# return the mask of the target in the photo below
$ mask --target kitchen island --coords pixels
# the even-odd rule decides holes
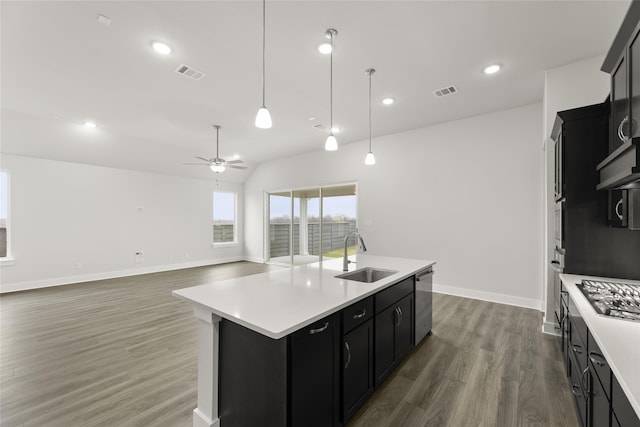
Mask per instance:
[[[396,284],[405,283],[410,277],[412,287],[414,275],[433,267],[435,261],[364,255],[357,255],[357,265],[349,264],[349,271],[369,267],[395,271],[397,272],[372,283],[366,283],[336,278],[342,271],[342,260],[338,259],[300,266],[173,291],[173,295],[193,303],[195,316],[198,320],[199,359],[198,364],[198,405],[194,412],[193,427],[222,425],[219,412],[219,405],[225,392],[223,380],[221,385],[220,355],[225,353],[221,346],[221,325],[227,324],[232,329],[242,331],[253,346],[255,341],[286,352],[290,345],[284,340],[302,329],[332,316],[336,317],[340,311],[390,288]],[[280,425],[280,420],[264,420],[264,425]],[[398,315],[398,325],[402,320],[402,311],[397,307],[393,313]],[[287,386],[287,378],[282,378],[283,386]],[[277,416],[282,416],[282,412],[276,408]],[[284,417],[290,421],[290,414]]]

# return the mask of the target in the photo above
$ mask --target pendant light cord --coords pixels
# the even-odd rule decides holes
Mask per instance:
[[[368,75],[369,73],[369,152],[371,152],[371,106],[372,102],[371,100],[372,98],[371,81],[373,70],[374,69],[370,69]]]
[[[333,98],[333,75],[332,71],[333,67],[333,38],[334,38],[333,34],[331,34],[330,45],[331,43],[330,62],[330,135],[333,135],[333,123],[332,118]]]
[[[262,69],[262,87],[263,103],[263,107],[265,107],[265,65],[266,35],[266,0],[263,0],[263,36]]]

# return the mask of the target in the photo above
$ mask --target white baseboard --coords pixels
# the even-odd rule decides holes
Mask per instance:
[[[244,256],[243,259],[245,261],[257,263],[265,263],[265,260],[262,258],[258,257]]]
[[[542,332],[546,334],[557,336],[559,336],[558,330],[556,330],[556,325],[557,324],[544,321],[542,325]]]
[[[438,284],[434,283],[433,288],[433,292],[474,299],[498,303],[538,310],[542,311],[542,301],[518,297],[507,295],[456,287]]]
[[[100,280],[144,274],[175,270],[234,262],[246,260],[241,256],[209,260],[204,260],[144,267],[105,272],[87,274],[61,277],[57,278],[20,282],[0,285],[0,293],[7,293],[35,289],[79,283]]]

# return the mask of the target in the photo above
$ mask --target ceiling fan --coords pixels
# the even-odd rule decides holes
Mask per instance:
[[[247,166],[239,166],[238,164],[244,162],[241,160],[235,160],[227,161],[219,157],[219,129],[222,127],[219,125],[212,125],[216,130],[216,157],[208,159],[203,157],[195,156],[197,158],[207,163],[183,163],[186,165],[200,165],[209,166],[212,171],[218,173],[224,172],[226,168],[241,169],[247,169]]]

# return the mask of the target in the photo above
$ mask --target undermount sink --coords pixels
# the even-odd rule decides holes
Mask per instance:
[[[354,271],[335,276],[337,278],[362,282],[367,283],[372,283],[389,276],[397,273],[397,271],[391,270],[379,269],[370,267],[366,267]]]

